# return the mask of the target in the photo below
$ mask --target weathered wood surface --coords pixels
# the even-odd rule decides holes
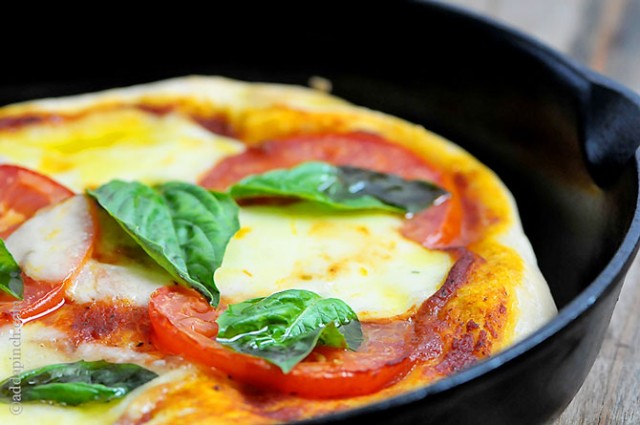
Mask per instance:
[[[528,33],[596,70],[615,79],[640,93],[640,0],[450,0],[447,2],[475,10]],[[640,258],[637,258],[627,278],[600,353],[589,376],[578,394],[563,414],[553,425],[600,424],[640,424]]]

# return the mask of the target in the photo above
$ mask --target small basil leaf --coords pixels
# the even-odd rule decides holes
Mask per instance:
[[[134,364],[115,364],[104,361],[98,361],[90,362],[80,361],[74,363],[56,364],[25,372],[8,378],[0,383],[0,401],[9,403],[13,401],[16,394],[20,394],[20,401],[24,402],[33,401],[43,401],[58,404],[73,406],[90,402],[106,402],[124,396],[134,389],[159,376],[153,372]]]
[[[1,290],[14,297],[21,300],[23,299],[23,282],[21,276],[21,271],[19,266],[11,254],[6,247],[4,241],[0,238],[0,290]]]
[[[357,210],[368,209],[415,213],[432,205],[439,197],[446,195],[446,191],[431,183],[419,180],[406,180],[396,175],[376,172],[369,170],[351,167],[340,167],[320,162],[308,162],[289,169],[279,169],[246,177],[231,187],[229,193],[236,199],[268,196],[283,197],[292,197],[320,203],[338,209]]]
[[[264,298],[256,298],[230,306],[216,319],[219,329],[217,341],[239,352],[262,358],[278,366],[284,373],[288,373],[294,366],[308,356],[318,343],[335,347],[344,347],[354,350],[358,348],[362,341],[362,330],[356,314],[347,304],[340,300],[332,298],[323,298],[310,291],[293,289],[276,293]]]
[[[205,296],[214,307],[219,303],[219,292],[214,281],[214,273],[220,267],[229,239],[239,230],[238,207],[229,195],[211,192],[192,184],[176,182],[165,183],[154,188],[135,182],[126,182],[115,180],[89,193],[159,265],[169,272],[174,279],[197,290]]]

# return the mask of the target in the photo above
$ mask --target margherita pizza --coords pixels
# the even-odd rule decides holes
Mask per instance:
[[[106,423],[130,424],[271,423],[293,421],[358,407],[422,387],[470,366],[523,338],[554,316],[556,308],[520,224],[513,198],[495,175],[459,147],[413,124],[353,105],[316,90],[268,84],[253,84],[212,77],[189,77],[98,93],[12,105],[0,109],[0,397],[0,423]]]

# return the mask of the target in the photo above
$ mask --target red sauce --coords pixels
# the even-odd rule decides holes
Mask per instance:
[[[40,124],[46,122],[55,122],[64,120],[62,116],[53,114],[33,113],[24,114],[15,116],[0,117],[0,131],[6,130],[11,131],[16,131],[26,126]]]
[[[212,133],[228,137],[235,137],[236,133],[227,117],[220,113],[205,115],[201,113],[191,113],[193,114],[188,114],[193,121]],[[178,105],[170,103],[158,104],[144,103],[140,103],[135,105],[136,108],[145,112],[161,117],[178,109]]]
[[[161,117],[166,115],[171,112],[175,110],[175,105],[169,104],[156,104],[140,103],[135,105],[136,108],[147,113]]]
[[[461,320],[456,307],[452,307],[452,303],[458,295],[458,290],[467,282],[473,273],[474,267],[485,261],[467,249],[457,249],[455,254],[460,256],[450,271],[444,284],[436,293],[423,303],[414,317],[416,354],[422,360],[428,362],[429,366],[422,372],[427,375],[440,376],[447,375],[468,367],[491,353],[492,343],[489,334],[494,339],[500,337],[493,326],[501,326],[506,318],[506,307],[501,303],[495,308],[486,310],[484,317],[477,317],[473,320]],[[474,320],[483,321],[479,323]]]
[[[236,133],[228,119],[222,115],[208,116],[196,115],[192,115],[193,120],[204,128],[213,133],[227,137],[235,137]]]
[[[107,346],[124,347],[140,352],[156,351],[150,341],[151,326],[147,307],[134,305],[125,301],[111,300],[77,304],[69,302],[56,312],[40,319],[43,323],[54,326],[64,331],[68,336],[68,342],[75,348],[83,343],[99,343]]]

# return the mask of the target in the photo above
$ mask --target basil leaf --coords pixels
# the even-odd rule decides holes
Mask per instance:
[[[340,167],[320,162],[307,162],[290,169],[280,169],[246,177],[231,187],[229,193],[236,199],[270,196],[281,197],[292,197],[320,203],[338,209],[356,210],[369,209],[414,213],[429,207],[440,197],[448,193],[430,182],[418,180],[407,180],[395,175],[352,167]]]
[[[0,383],[0,402],[10,403],[15,400],[15,396],[19,395],[21,402],[36,401],[44,401],[53,403],[73,406],[89,402],[106,402],[124,396],[134,389],[159,376],[153,372],[134,364],[115,364],[104,361],[98,361],[90,362],[80,361],[74,363],[56,364],[29,371],[24,372],[6,379]]]
[[[260,357],[278,366],[285,374],[308,355],[318,343],[335,347],[344,347],[354,350],[358,348],[362,341],[362,330],[356,314],[348,305],[339,299],[329,298],[324,299],[311,291],[292,289],[276,293],[264,298],[256,298],[230,306],[217,319],[219,330],[217,338],[218,342],[242,353]]]
[[[340,195],[347,197],[370,196],[388,205],[393,206],[409,213],[415,213],[432,206],[437,199],[449,193],[435,184],[421,180],[407,180],[396,175],[384,173],[353,167],[338,167],[341,173],[341,181],[347,189],[346,193]]]
[[[154,188],[135,182],[126,182],[114,180],[89,193],[159,265],[169,272],[174,279],[183,284],[194,288],[204,295],[214,307],[219,303],[219,292],[214,281],[214,273],[220,267],[229,239],[239,230],[238,207],[229,195],[211,192],[192,184],[176,182],[165,183]]]
[[[6,247],[4,241],[0,238],[0,289],[10,295],[20,300],[23,300],[23,282],[21,276],[21,271],[19,266],[11,254]]]

